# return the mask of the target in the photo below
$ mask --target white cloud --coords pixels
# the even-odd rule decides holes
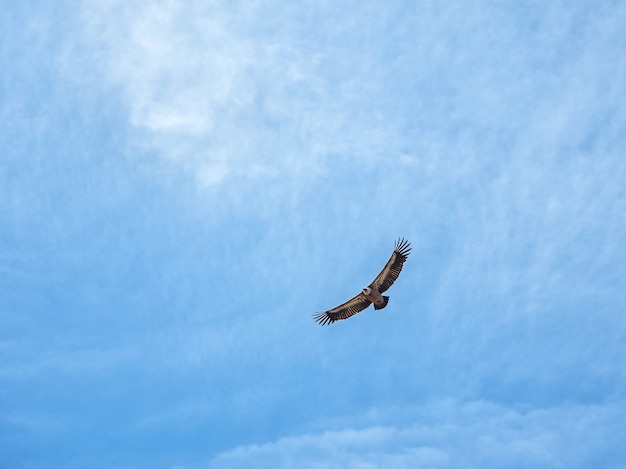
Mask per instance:
[[[228,27],[229,18],[225,17],[220,2],[147,2],[143,1],[117,2],[87,1],[83,16],[86,21],[85,32],[93,49],[99,51],[95,65],[105,82],[121,91],[128,107],[129,123],[146,148],[168,158],[182,159],[183,166],[197,164],[200,168],[217,163],[221,165],[233,164],[213,155],[212,141],[219,138],[224,129],[224,122],[247,109],[251,102],[248,79],[249,65],[255,52],[255,46],[244,38],[236,37]],[[200,177],[204,183],[220,181],[220,177],[206,178],[206,170],[202,169]]]
[[[282,438],[266,444],[242,446],[219,454],[211,461],[210,467],[301,467],[308,468],[327,467],[364,468],[395,467],[401,468],[424,467],[505,467],[515,466],[550,467],[589,467],[617,461],[624,452],[620,442],[624,435],[613,431],[626,415],[626,408],[622,403],[602,405],[579,406],[575,405],[541,409],[519,409],[480,401],[464,403],[453,401],[438,401],[429,406],[398,409],[381,409],[368,415],[349,419],[359,428],[347,428]],[[373,425],[369,418],[380,423]]]
[[[89,0],[84,8],[85,34],[98,76],[112,90],[120,92],[126,105],[134,143],[140,143],[146,151],[177,162],[205,185],[219,184],[240,177],[253,179],[271,174],[282,179],[293,177],[309,178],[321,173],[329,156],[333,161],[356,160],[363,163],[388,151],[395,139],[395,131],[376,109],[367,109],[377,102],[377,73],[362,50],[353,60],[363,61],[356,69],[345,62],[347,52],[341,44],[326,45],[309,40],[306,24],[298,24],[302,11],[261,3],[235,5],[225,2],[107,2]],[[318,17],[322,33],[327,26],[332,31],[335,19]],[[272,19],[266,29],[263,18]]]

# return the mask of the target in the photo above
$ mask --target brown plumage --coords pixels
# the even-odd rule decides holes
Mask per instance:
[[[314,314],[313,319],[322,325],[330,324],[338,320],[342,320],[361,312],[373,303],[376,310],[382,309],[388,304],[389,296],[383,296],[382,293],[389,289],[398,277],[407,258],[410,253],[411,248],[409,242],[403,239],[398,239],[395,244],[392,254],[385,266],[370,285],[366,287],[357,295],[343,304],[324,312]]]

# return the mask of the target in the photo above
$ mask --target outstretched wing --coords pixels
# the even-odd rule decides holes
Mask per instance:
[[[367,308],[372,303],[365,297],[364,293],[360,293],[341,305],[322,313],[317,313],[313,315],[314,320],[323,326],[334,322],[338,320],[343,320],[360,312]]]
[[[402,239],[398,239],[395,244],[393,253],[385,266],[375,279],[370,285],[370,287],[375,288],[381,293],[389,289],[398,277],[402,269],[403,265],[411,251],[410,243],[406,240]]]

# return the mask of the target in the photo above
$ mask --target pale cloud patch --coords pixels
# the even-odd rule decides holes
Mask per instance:
[[[109,2],[86,0],[83,15],[85,22],[84,32],[102,84],[121,95],[127,110],[132,145],[138,145],[147,154],[155,154],[192,173],[203,186],[220,185],[226,181],[253,180],[279,177],[283,180],[309,178],[322,174],[326,166],[347,161],[374,162],[389,151],[390,142],[398,141],[393,125],[375,107],[380,99],[378,70],[364,48],[348,61],[345,45],[313,40],[307,21],[313,21],[321,28],[314,34],[336,34],[336,21],[322,7],[305,10],[284,8],[261,2],[236,5],[225,2]]]
[[[520,409],[482,401],[466,402],[443,400],[424,406],[378,410],[362,416],[344,419],[343,425],[353,425],[357,427],[325,431],[281,438],[273,442],[241,446],[217,455],[208,467],[303,467],[307,468],[328,467],[366,468],[389,467],[508,467],[512,466],[585,467],[605,464],[624,451],[621,447],[622,434],[613,431],[626,414],[623,403],[590,406],[578,405],[539,409]],[[374,420],[386,424],[373,424]],[[332,426],[337,427],[341,423],[335,422]]]
[[[155,110],[141,120],[140,125],[145,126],[148,130],[156,132],[162,131],[171,132],[178,132],[190,134],[201,134],[208,129],[208,124],[201,116],[183,113],[172,112],[167,110],[160,113]]]
[[[105,81],[122,93],[128,108],[129,123],[143,146],[169,159],[181,160],[183,167],[192,166],[202,184],[218,183],[238,163],[231,154],[228,161],[213,155],[214,141],[223,138],[224,124],[232,120],[233,116],[246,111],[252,100],[246,73],[255,53],[255,46],[244,38],[238,37],[228,28],[229,19],[219,3],[143,2],[112,2],[86,1],[84,11],[85,33],[98,51],[96,65]],[[217,165],[221,170],[206,170]]]
[[[228,165],[224,164],[216,164],[212,165],[204,164],[199,167],[197,176],[200,183],[205,186],[209,186],[221,183],[227,177],[229,173],[229,169]]]

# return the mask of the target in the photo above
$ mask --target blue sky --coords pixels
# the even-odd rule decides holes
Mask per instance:
[[[303,1],[85,1],[77,2],[13,2],[0,12],[0,466],[15,468],[206,468],[623,467],[626,463],[626,197],[626,73],[626,2]],[[310,316],[347,300],[375,277],[401,235],[412,241],[413,251],[382,312],[372,310],[322,328]]]

